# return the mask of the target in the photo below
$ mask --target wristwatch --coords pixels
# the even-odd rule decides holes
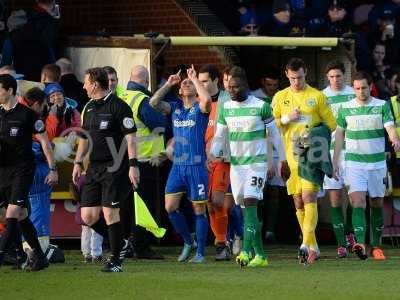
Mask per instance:
[[[49,166],[49,170],[54,172],[57,171],[57,166],[55,165],[50,167]]]

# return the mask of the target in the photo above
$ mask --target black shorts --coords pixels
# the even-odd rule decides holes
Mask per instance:
[[[108,172],[107,164],[93,164],[88,167],[86,175],[86,180],[82,188],[81,203],[81,207],[89,207],[100,206],[112,208],[119,208],[121,202],[125,200],[127,196],[132,189],[128,174],[129,170],[129,166],[127,165],[122,166],[117,172]]]
[[[28,208],[29,206],[29,200],[28,196],[34,178],[35,170],[35,164],[29,163],[25,163],[23,164],[19,164],[15,166],[0,166],[0,207],[6,208],[10,204],[16,205],[21,207]]]

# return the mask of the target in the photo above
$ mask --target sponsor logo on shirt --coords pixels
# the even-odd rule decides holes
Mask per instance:
[[[101,129],[101,130],[109,128],[108,127],[109,121],[101,121],[100,124],[99,128]]]
[[[14,136],[12,137],[18,136],[18,134],[19,128],[15,127],[12,127],[10,130],[10,136]]]
[[[196,125],[196,122],[193,120],[174,120],[174,127],[192,127]]]

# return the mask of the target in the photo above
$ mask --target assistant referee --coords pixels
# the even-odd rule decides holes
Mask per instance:
[[[84,131],[79,137],[79,143],[74,165],[72,177],[75,185],[83,172],[83,161],[90,148],[88,169],[86,175],[86,181],[83,187],[81,199],[81,212],[83,221],[101,235],[109,237],[111,256],[101,271],[108,272],[122,272],[123,251],[128,242],[123,240],[119,209],[132,187],[137,188],[139,181],[139,171],[137,167],[135,136],[137,130],[133,118],[132,111],[126,103],[109,91],[107,74],[103,68],[92,68],[87,70],[85,74],[84,87],[90,99],[82,113],[82,127]],[[104,215],[105,222],[100,216],[101,210]]]

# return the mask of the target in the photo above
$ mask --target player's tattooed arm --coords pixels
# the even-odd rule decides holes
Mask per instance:
[[[167,81],[160,89],[156,91],[152,97],[150,99],[149,104],[155,109],[160,112],[164,114],[170,114],[171,112],[171,108],[170,104],[162,100],[170,90],[172,86],[173,86],[177,84],[181,81],[180,75],[179,77],[181,71],[179,69],[179,72],[170,76]]]
[[[195,70],[193,65],[192,64],[191,68],[187,69],[187,73],[188,77],[193,83],[196,89],[196,91],[199,97],[199,104],[201,112],[205,113],[209,113],[211,110],[211,97],[208,92],[197,78],[197,74]]]

